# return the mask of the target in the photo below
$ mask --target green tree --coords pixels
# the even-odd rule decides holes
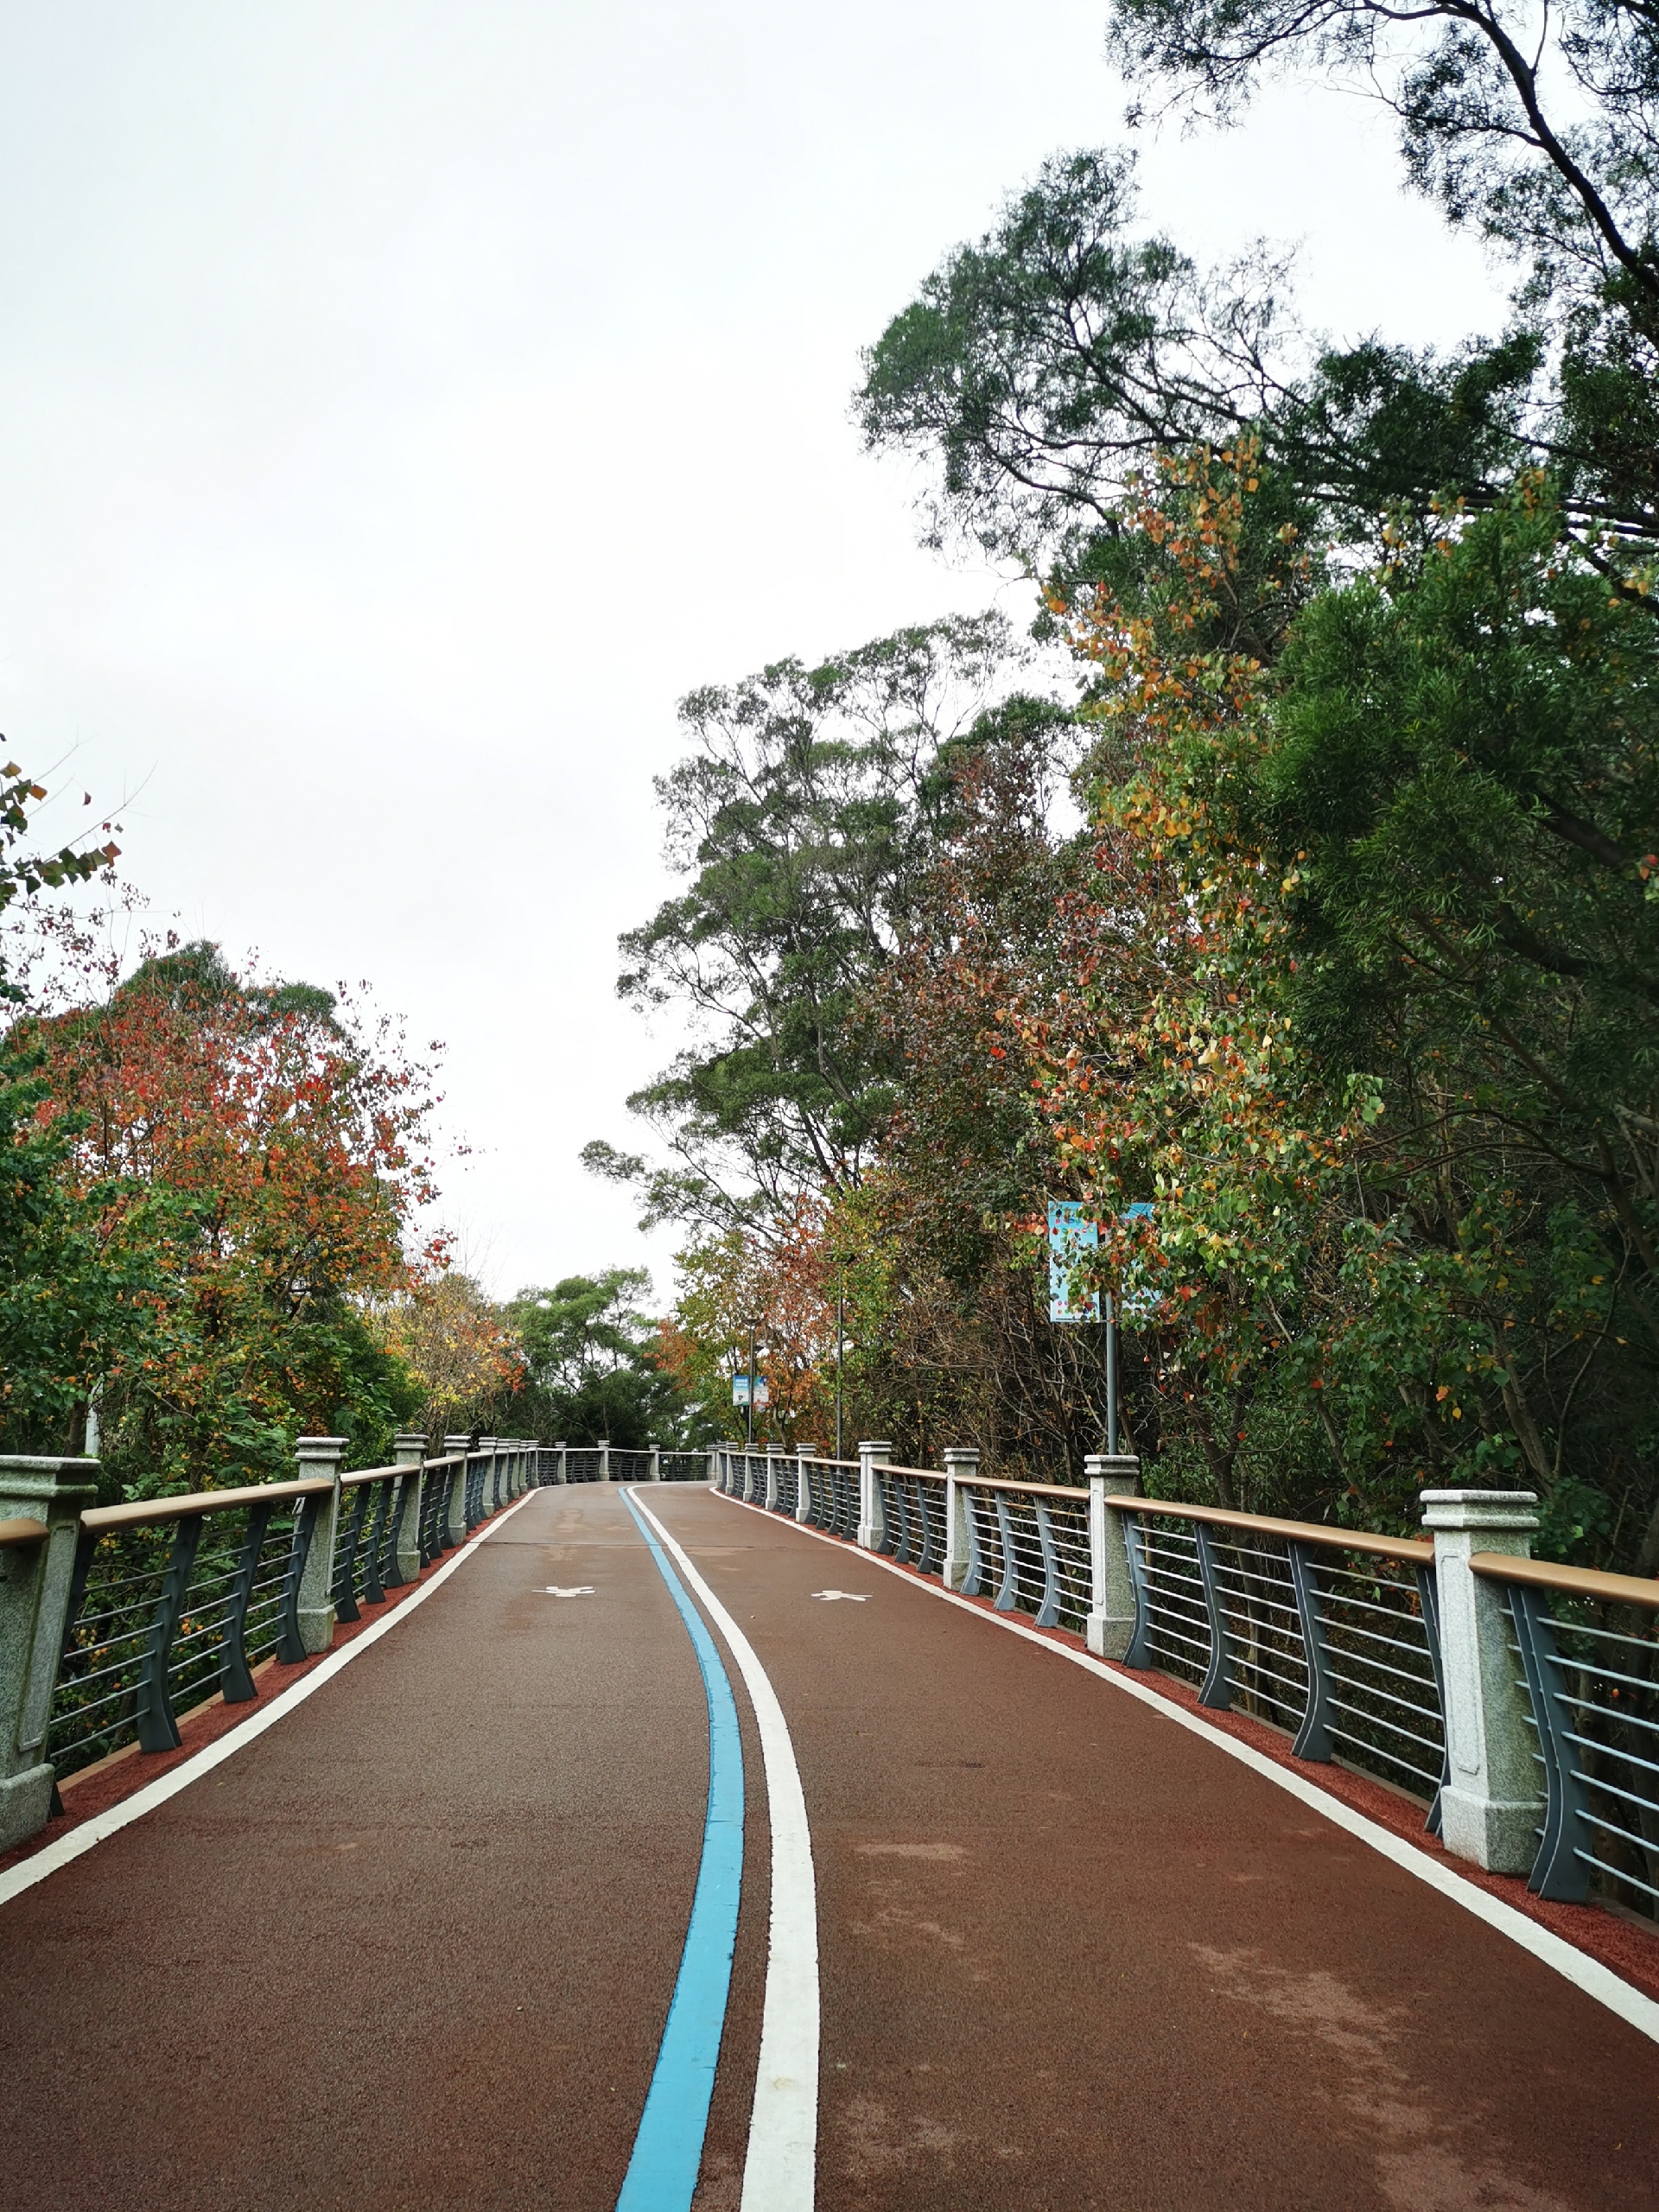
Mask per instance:
[[[1557,477],[1561,515],[1595,564],[1621,588],[1639,589],[1659,540],[1659,48],[1650,10],[1626,0],[1569,0],[1544,12],[1498,0],[1431,0],[1408,10],[1351,0],[1113,0],[1109,48],[1133,82],[1170,88],[1192,111],[1224,118],[1237,111],[1264,77],[1302,68],[1383,99],[1398,118],[1407,174],[1457,227],[1471,228],[1517,269],[1516,342],[1535,351],[1519,463],[1548,462]],[[1447,473],[1438,489],[1467,488]]]
[[[658,1363],[659,1325],[643,1312],[639,1301],[651,1286],[645,1270],[610,1268],[593,1276],[573,1275],[548,1288],[527,1288],[510,1303],[506,1313],[517,1333],[525,1368],[525,1384],[507,1403],[512,1420],[549,1440],[590,1445],[602,1438],[630,1449],[702,1439],[687,1434],[687,1406],[675,1383]]]
[[[99,1228],[101,1192],[77,1190],[68,1170],[78,1125],[51,1115],[44,1052],[16,1026],[29,1010],[27,988],[0,957],[0,1014],[9,1024],[0,1040],[0,1443],[11,1451],[71,1452],[81,1449],[89,1390],[118,1350],[142,1336],[149,1272],[141,1264],[116,1261],[104,1250]],[[117,847],[37,849],[30,809],[46,798],[45,789],[13,763],[0,770],[0,910],[91,878],[118,858]]]
[[[904,631],[810,669],[790,659],[733,686],[702,690],[682,703],[681,721],[696,749],[656,786],[667,819],[667,855],[688,887],[623,942],[619,994],[643,1009],[671,1003],[690,1015],[702,1039],[629,1104],[665,1138],[675,1164],[652,1173],[644,1160],[596,1142],[584,1155],[595,1172],[645,1185],[647,1222],[676,1217],[715,1230],[786,1212],[801,1190],[841,1191],[857,1185],[892,1103],[898,1062],[870,1015],[866,988],[901,942],[952,797],[948,757],[1023,658],[1002,618],[994,613]]]

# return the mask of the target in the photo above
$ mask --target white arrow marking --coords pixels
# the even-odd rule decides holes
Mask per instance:
[[[543,1592],[562,1599],[567,1599],[582,1595],[595,1594],[594,1586],[582,1586],[567,1588],[556,1586],[548,1586]]]
[[[867,1594],[849,1592],[837,1589],[829,1589],[810,1593],[816,1599],[830,1601],[842,1600],[861,1603],[867,1602]]]

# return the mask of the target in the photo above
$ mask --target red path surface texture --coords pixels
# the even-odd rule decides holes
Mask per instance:
[[[858,1554],[703,1491],[661,1486],[648,1499],[751,1642],[780,1700],[801,1770],[817,1873],[823,2014],[817,2202],[826,2212],[1091,2212],[1091,2208],[1340,2208],[1340,2212],[1649,2212],[1659,2202],[1659,2046],[1514,1942],[1249,1767],[1042,1642],[1021,1637]],[[703,1695],[685,1630],[618,1492],[588,1486],[534,1492],[437,1589],[284,1717],[156,1808],[0,1906],[0,2069],[7,2086],[0,2201],[35,2212],[531,2206],[610,2212],[622,2181],[675,1980],[699,1859],[708,1769]],[[737,2212],[766,1967],[769,1845],[763,1766],[736,1669],[749,1799],[737,1955],[696,2207]],[[1602,1954],[1636,1985],[1659,1988],[1648,1932],[1576,1912],[1560,1933],[1597,1921]],[[72,1790],[55,1837],[160,1770],[139,1757]],[[244,1721],[246,1707],[201,1716],[186,1746]],[[1353,1786],[1406,1834],[1411,1811]],[[302,1670],[271,1670],[264,1700]]]

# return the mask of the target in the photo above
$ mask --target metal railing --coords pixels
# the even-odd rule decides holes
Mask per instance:
[[[1203,1707],[1245,1713],[1287,1738],[1294,1758],[1346,1766],[1418,1800],[1449,1849],[1527,1877],[1535,1891],[1567,1901],[1607,1894],[1659,1918],[1659,1583],[1535,1562],[1524,1555],[1534,1501],[1529,1493],[1425,1493],[1443,1514],[1433,1541],[1304,1523],[1133,1495],[1133,1461],[1100,1460],[1089,1489],[980,1477],[974,1452],[948,1453],[945,1472],[891,1465],[883,1446],[863,1446],[857,1463],[720,1446],[715,1486],[728,1495],[891,1557],[967,1596],[1085,1637],[1091,1649],[1134,1669],[1156,1669],[1190,1686]],[[1457,1549],[1458,1670],[1449,1682],[1442,1630],[1440,1529],[1515,1530],[1516,1551]],[[1529,1795],[1513,1774],[1518,1759],[1536,1770],[1536,1823],[1516,1836]],[[1455,1783],[1447,1751],[1451,1702],[1470,1751]],[[1508,1662],[1513,1710],[1491,1693],[1491,1675]]]
[[[296,1608],[321,1500],[333,1496],[333,1479],[326,1478],[92,1510],[83,1515],[46,1750],[56,1773],[64,1776],[130,1739],[152,1752],[173,1749],[180,1740],[175,1708],[220,1691],[229,1703],[254,1697],[250,1666],[270,1656],[302,1659]]]
[[[1424,1799],[1436,1827],[1439,1793],[1447,1776],[1432,1544],[1116,1495],[1104,1503],[1122,1521],[1135,1605],[1135,1630],[1123,1656],[1125,1664],[1157,1667],[1198,1687],[1200,1703],[1215,1709],[1239,1708],[1292,1736],[1295,1755],[1320,1764],[1335,1758]]]
[[[1064,1626],[1081,1633],[1090,1606],[1089,1495],[1072,1487],[1016,1484],[977,1477],[958,1480],[965,1504],[968,1542],[966,1572],[959,1586],[965,1595],[988,1596],[998,1610],[1029,1611],[1039,1626]]]
[[[489,1450],[373,1469],[90,1510],[81,1516],[43,1751],[56,1774],[65,1776],[130,1741],[149,1752],[172,1750],[181,1742],[178,1713],[216,1694],[232,1704],[257,1697],[252,1669],[270,1657],[296,1664],[309,1655],[304,1600],[327,1624],[353,1622],[420,1573],[530,1481],[529,1448],[502,1443]]]
[[[541,1482],[652,1483],[670,1481],[706,1483],[712,1479],[711,1454],[706,1450],[667,1446],[626,1447],[602,1442],[593,1446],[557,1445],[540,1449],[538,1459],[543,1471],[536,1477]]]
[[[1477,1558],[1470,1565],[1506,1593],[1512,1633],[1510,1645],[1527,1699],[1536,1763],[1544,1782],[1545,1808],[1531,1886],[1547,1897],[1575,1902],[1602,1888],[1651,1916],[1659,1904],[1659,1586],[1628,1577],[1584,1573],[1522,1558]]]

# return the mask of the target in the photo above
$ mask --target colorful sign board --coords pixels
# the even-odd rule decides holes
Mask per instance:
[[[750,1404],[750,1377],[747,1372],[734,1375],[732,1403],[736,1408],[745,1408]],[[753,1379],[753,1404],[757,1408],[769,1405],[769,1394],[766,1376],[757,1374]]]

